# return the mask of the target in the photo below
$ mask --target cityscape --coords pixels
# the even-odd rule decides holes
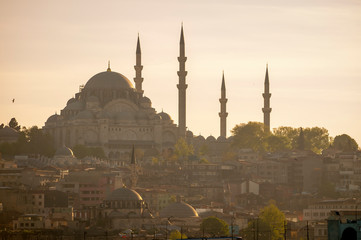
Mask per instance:
[[[110,1],[106,7],[94,2],[63,3],[39,2],[0,3],[1,22],[4,50],[0,55],[0,79],[2,86],[0,128],[0,234],[2,239],[174,239],[315,240],[361,239],[361,216],[361,128],[358,120],[361,116],[360,77],[361,64],[351,62],[360,54],[361,18],[357,13],[361,4],[353,1],[289,3],[285,1],[252,3],[245,1],[169,3],[161,0],[151,4],[145,1],[136,4],[130,1]],[[224,29],[207,42],[203,40],[210,36],[209,27],[202,21],[209,21],[217,30]],[[274,40],[291,32],[302,37],[300,41]],[[276,32],[267,39],[258,38],[259,31],[269,33],[269,27]],[[271,45],[258,47],[251,41],[266,43],[268,39]],[[59,59],[50,53],[54,47],[59,50]],[[315,34],[315,27],[325,27],[324,31]],[[324,46],[319,45],[326,37],[332,37]],[[236,35],[225,37],[229,29]],[[295,69],[290,62],[300,63]],[[264,16],[253,22],[255,16]],[[158,39],[164,46],[158,48]],[[249,18],[249,25],[242,22]],[[244,42],[236,42],[239,36]],[[289,24],[283,21],[288,16]],[[271,23],[280,23],[277,28]]]

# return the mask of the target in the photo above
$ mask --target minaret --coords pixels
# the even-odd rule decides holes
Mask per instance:
[[[130,163],[131,167],[131,188],[134,188],[136,186],[138,178],[137,172],[136,168],[137,168],[136,164],[135,147],[134,145],[132,146],[131,159]]]
[[[187,71],[185,71],[185,63],[187,59],[187,57],[185,57],[185,48],[183,30],[183,24],[181,28],[180,45],[180,56],[178,57],[179,65],[179,70],[177,73],[179,77],[179,84],[177,84],[178,91],[179,97],[179,107],[178,105],[179,111],[178,115],[179,121],[178,120],[179,127],[179,136],[185,138],[186,134],[186,90],[188,85],[185,83],[186,79]]]
[[[138,35],[136,53],[136,64],[134,67],[136,74],[134,79],[135,85],[135,87],[138,93],[143,94],[144,91],[142,89],[142,81],[143,83],[142,72],[143,67],[141,64],[141,50],[140,46],[139,33]]]
[[[271,95],[269,91],[269,82],[268,69],[268,65],[267,63],[266,70],[265,80],[264,87],[264,91],[263,95],[264,101],[264,108],[262,108],[262,110],[264,114],[264,123],[265,131],[269,132],[270,130],[270,114],[272,110],[272,108],[270,108],[270,101]]]
[[[220,120],[220,136],[226,138],[226,121],[228,114],[226,111],[226,104],[228,100],[226,97],[226,90],[225,86],[224,71],[222,75],[221,94],[221,98],[219,99],[220,103],[220,110],[219,114]]]

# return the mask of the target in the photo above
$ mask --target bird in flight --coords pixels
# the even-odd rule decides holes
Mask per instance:
[[[13,104],[15,102],[15,98],[13,98],[12,101]]]

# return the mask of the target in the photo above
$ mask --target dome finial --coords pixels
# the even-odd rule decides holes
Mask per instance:
[[[110,72],[111,71],[110,64],[110,60],[108,60],[108,67],[107,71]]]

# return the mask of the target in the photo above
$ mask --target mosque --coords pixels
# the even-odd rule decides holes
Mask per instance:
[[[128,153],[133,145],[142,150],[155,149],[159,151],[174,146],[178,138],[182,137],[191,142],[205,139],[200,136],[194,137],[192,131],[187,131],[186,120],[186,90],[188,86],[186,82],[187,72],[185,68],[186,59],[184,37],[182,25],[180,37],[179,71],[177,73],[179,78],[178,89],[178,126],[174,123],[170,115],[164,112],[157,112],[152,106],[151,100],[143,94],[142,84],[143,80],[142,74],[141,51],[139,36],[137,40],[135,74],[134,81],[135,87],[127,77],[117,72],[111,70],[109,62],[106,71],[97,74],[90,78],[85,85],[80,87],[74,98],[69,99],[64,109],[58,114],[50,116],[45,123],[44,130],[53,136],[57,148],[65,146],[70,147],[80,144],[92,147],[102,147],[107,156],[111,159],[120,159],[124,153]],[[214,143],[218,141],[223,142],[227,141],[226,134],[227,129],[226,124],[228,114],[225,107],[227,102],[225,82],[223,74],[221,87],[220,110],[220,138],[208,137],[207,139]],[[265,80],[264,105],[263,112],[266,129],[270,130],[270,99],[268,73],[268,66]]]

